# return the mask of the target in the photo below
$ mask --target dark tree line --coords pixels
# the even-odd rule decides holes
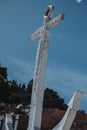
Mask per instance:
[[[31,95],[32,91],[33,80],[32,80],[27,84],[29,85],[22,84],[18,84],[17,81],[13,80],[12,81],[8,81],[7,74],[7,68],[5,67],[0,67],[0,102],[3,102],[9,104],[13,104],[11,105],[16,104],[16,105],[20,103],[27,105],[25,104],[30,104],[31,99]],[[66,110],[67,109],[67,105],[64,103],[64,99],[62,97],[61,99],[57,92],[52,89],[48,88],[46,88],[44,92],[44,96],[43,107],[46,108],[57,108],[62,110]]]

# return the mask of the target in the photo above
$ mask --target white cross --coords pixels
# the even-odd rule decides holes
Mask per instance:
[[[48,47],[49,39],[50,29],[56,25],[60,23],[64,20],[64,14],[61,14],[57,17],[52,20],[51,21],[54,12],[54,8],[52,5],[48,6],[44,15],[44,25],[28,38],[32,41],[38,38],[40,39],[39,41],[37,53],[36,60],[35,69],[34,73],[32,93],[31,102],[31,107],[29,116],[29,120],[28,129],[26,130],[40,130],[41,126],[42,111],[43,101],[44,89],[45,75],[46,69],[47,57]]]

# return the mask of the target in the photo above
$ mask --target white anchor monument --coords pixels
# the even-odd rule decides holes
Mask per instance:
[[[34,75],[33,82],[32,94],[31,101],[31,107],[29,115],[29,121],[27,130],[40,130],[41,128],[42,109],[43,105],[43,100],[44,88],[45,78],[46,68],[47,58],[48,48],[50,32],[50,29],[56,25],[60,23],[64,20],[64,14],[61,14],[57,17],[53,19],[52,18],[54,11],[54,7],[51,5],[47,7],[44,17],[44,25],[28,38],[32,41],[38,38],[40,39],[39,41],[37,53],[36,60]],[[69,130],[75,117],[76,113],[79,109],[81,99],[83,95],[83,92],[79,91],[77,91],[72,98],[69,104],[69,107],[62,120],[61,121],[53,130]]]
[[[52,5],[48,6],[44,15],[44,25],[28,38],[32,41],[38,38],[40,39],[39,41],[37,53],[35,68],[33,82],[32,94],[31,103],[31,107],[29,117],[29,122],[28,129],[26,130],[40,130],[41,124],[42,113],[43,99],[44,89],[45,75],[46,69],[47,57],[48,49],[49,39],[50,29],[56,25],[60,23],[64,20],[64,14],[61,14],[57,17],[52,20],[52,17],[54,12],[54,8]]]

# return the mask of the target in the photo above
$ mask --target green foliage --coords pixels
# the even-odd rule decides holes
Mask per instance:
[[[64,103],[64,99],[60,98],[60,97],[57,93],[57,92],[52,89],[46,88],[44,94],[44,105],[43,103],[44,108],[57,108],[62,110],[66,110],[67,109],[67,105],[65,104]]]
[[[7,68],[5,67],[0,67],[0,75],[4,77],[4,79],[7,79]]]
[[[5,103],[16,104],[22,103],[23,104],[30,104],[31,98],[32,89],[33,83],[33,79],[27,84],[29,85],[22,84],[18,84],[17,81],[14,80],[10,81],[6,80],[7,78],[7,69],[2,67],[0,67],[0,101]],[[56,108],[60,109],[65,110],[67,109],[67,105],[64,103],[64,99],[60,98],[60,97],[57,92],[52,89],[46,88],[44,92],[44,96],[43,107],[46,108]]]

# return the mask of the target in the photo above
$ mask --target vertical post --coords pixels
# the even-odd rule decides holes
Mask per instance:
[[[2,130],[3,123],[4,117],[4,115],[0,115],[0,130]]]
[[[19,114],[15,114],[14,116],[13,114],[13,118],[14,130],[17,130],[19,117]]]
[[[2,129],[3,130],[13,130],[13,125],[12,116],[10,114],[6,114],[4,119],[4,123]]]
[[[46,69],[47,57],[48,48],[49,40],[48,41],[49,35],[49,30],[48,30],[44,28],[43,28],[42,32],[40,33],[42,33],[42,37],[40,39],[38,46],[36,61],[34,75],[32,93],[31,104],[31,108],[29,118],[29,126],[28,130],[40,130],[41,124],[42,111],[43,101],[44,88],[45,76]]]

